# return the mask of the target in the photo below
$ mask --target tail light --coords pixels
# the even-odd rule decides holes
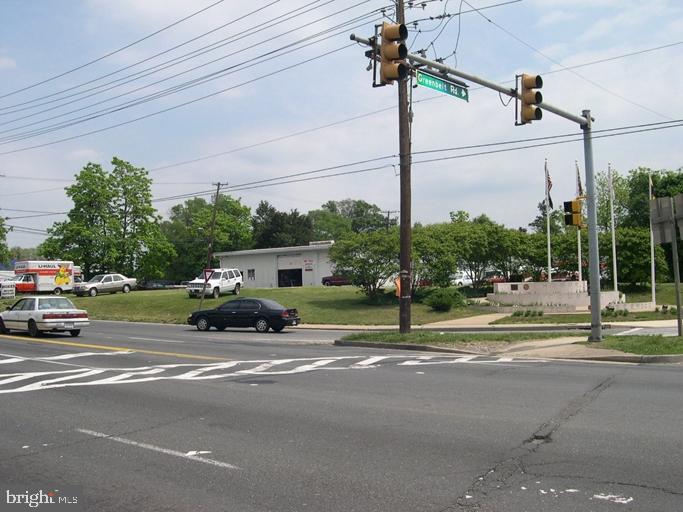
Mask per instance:
[[[281,313],[281,317],[284,318],[288,318],[290,315],[288,310],[283,310]]]
[[[87,313],[43,313],[43,319],[83,319],[81,318],[87,319],[88,317]]]

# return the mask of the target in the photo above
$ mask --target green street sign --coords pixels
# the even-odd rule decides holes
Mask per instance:
[[[469,102],[468,89],[459,85],[453,83],[420,70],[417,70],[416,77],[417,75],[417,84],[446,94],[447,94]]]

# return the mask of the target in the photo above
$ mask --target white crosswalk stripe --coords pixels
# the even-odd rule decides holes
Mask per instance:
[[[384,366],[427,366],[465,364],[498,364],[537,363],[545,360],[506,357],[438,354],[407,357],[402,355],[364,356],[349,356],[285,359],[233,361],[214,363],[189,363],[154,365],[138,367],[91,367],[83,364],[76,369],[52,371],[30,371],[0,374],[0,394],[7,394],[67,387],[142,383],[163,380],[209,380],[255,376],[292,375],[317,371],[372,369]],[[65,359],[84,358],[104,355],[124,357],[130,355],[131,351],[97,353],[87,352],[36,358],[12,357],[0,361],[7,365],[31,361],[57,364]]]

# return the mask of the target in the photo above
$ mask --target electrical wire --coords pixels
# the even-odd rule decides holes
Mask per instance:
[[[225,0],[218,0],[212,4],[172,23],[152,33],[109,53],[71,69],[49,78],[10,92],[0,95],[0,99],[25,91],[55,80],[91,65],[123,51],[177,25],[192,18],[193,17],[210,9],[223,2]]]

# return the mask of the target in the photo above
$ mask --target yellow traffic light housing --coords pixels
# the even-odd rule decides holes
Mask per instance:
[[[544,101],[541,93],[538,89],[542,88],[543,84],[542,76],[538,75],[521,74],[521,91],[520,124],[526,124],[536,120],[542,120],[542,111],[539,105]]]
[[[409,51],[403,42],[407,38],[408,34],[407,27],[403,24],[394,24],[383,22],[381,33],[380,58],[380,80],[382,84],[392,84],[396,80],[404,80],[408,75],[408,66],[405,60]]]
[[[583,224],[582,220],[582,200],[578,198],[571,201],[564,201],[564,213],[565,225],[570,226],[576,226],[580,228]]]

